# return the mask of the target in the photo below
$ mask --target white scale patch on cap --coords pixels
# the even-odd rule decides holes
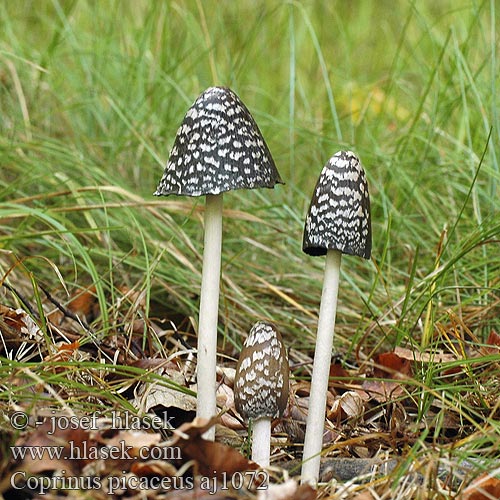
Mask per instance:
[[[369,260],[371,253],[371,222],[369,192],[365,173],[357,156],[350,151],[340,151],[331,158],[323,168],[316,185],[305,223],[303,242],[303,251],[310,255],[324,255],[330,249],[338,250],[343,253],[363,257]]]
[[[234,92],[224,87],[211,87],[201,94],[187,112],[181,125],[178,130],[164,173],[158,185],[155,195],[169,195],[173,194],[195,196],[220,193],[235,189],[261,187],[272,188],[277,183],[283,183],[277,170],[270,152],[255,121],[246,107]],[[192,164],[197,157],[192,153],[202,151],[203,163],[196,162],[197,169],[193,169]],[[226,175],[229,170],[231,175]]]
[[[239,413],[246,419],[263,417],[274,418],[281,416],[286,408],[289,390],[289,369],[287,353],[280,334],[271,323],[258,322],[252,328],[246,340],[237,365],[234,385],[235,405]]]

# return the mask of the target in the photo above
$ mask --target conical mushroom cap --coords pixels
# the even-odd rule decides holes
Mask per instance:
[[[358,256],[369,259],[371,254],[371,227],[370,204],[368,186],[365,173],[357,156],[350,151],[340,151],[331,158],[323,168],[315,188],[305,223],[303,242],[303,251],[312,256],[325,255],[329,249],[338,250],[345,254]]]
[[[172,194],[194,196],[217,194],[235,189],[249,189],[262,187],[271,188],[277,183],[283,183],[277,170],[269,150],[256,123],[247,108],[236,94],[227,87],[211,87],[202,93],[190,108],[178,130],[164,173],[154,195],[168,195]]]
[[[287,405],[289,390],[289,366],[287,353],[280,334],[273,324],[258,321],[252,328],[245,342],[238,361],[234,383],[234,389],[235,407],[242,417],[246,419],[271,418],[281,417]]]

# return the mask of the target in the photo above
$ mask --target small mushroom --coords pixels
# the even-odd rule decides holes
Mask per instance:
[[[315,188],[313,196],[306,219],[303,242],[303,252],[313,256],[326,255],[326,259],[317,333],[303,456],[302,481],[317,482],[318,478],[324,428],[324,421],[335,324],[341,257],[342,253],[369,259],[371,254],[371,222],[368,186],[364,171],[359,160],[355,154],[349,151],[340,151],[331,158],[323,168]]]
[[[281,417],[286,408],[289,394],[289,366],[287,354],[281,335],[272,324],[265,322],[257,322],[252,328],[245,342],[237,364],[234,385],[235,406],[237,410],[244,419],[252,421],[252,460],[264,467],[269,466],[270,454],[271,423],[272,419]]]
[[[204,248],[199,319],[197,381],[197,417],[210,418],[216,414],[216,365],[217,331],[221,254],[223,192],[238,189],[249,189],[262,187],[271,188],[277,183],[283,183],[276,168],[270,152],[257,125],[245,105],[232,90],[222,87],[211,87],[202,93],[188,110],[178,131],[163,175],[154,195],[171,195],[206,196]],[[214,440],[215,430],[211,429],[204,435],[208,439]]]

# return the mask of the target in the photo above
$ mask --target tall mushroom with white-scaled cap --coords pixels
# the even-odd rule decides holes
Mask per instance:
[[[349,151],[340,151],[331,158],[323,168],[317,182],[306,219],[303,240],[303,252],[313,256],[326,255],[324,278],[319,315],[317,334],[303,456],[302,481],[315,483],[318,479],[324,427],[324,419],[335,324],[341,257],[342,253],[370,259],[371,250],[371,225],[369,193],[365,173],[357,156]]]
[[[286,408],[289,394],[289,365],[286,349],[279,331],[272,324],[265,322],[257,322],[252,328],[243,346],[237,365],[234,383],[234,396],[236,409],[244,419],[252,421],[252,460],[264,467],[269,466],[270,454],[271,423],[273,418],[281,417]]]
[[[275,184],[282,182],[269,150],[256,123],[247,108],[234,92],[225,87],[211,87],[201,94],[187,112],[179,128],[163,175],[154,195],[173,195],[206,196],[205,214],[204,218],[205,228],[198,339],[197,392],[197,417],[209,418],[216,414],[216,364],[217,330],[221,256],[223,193],[234,189],[273,188]],[[213,428],[204,437],[213,440],[215,432]]]

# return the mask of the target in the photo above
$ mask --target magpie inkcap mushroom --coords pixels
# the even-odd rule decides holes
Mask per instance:
[[[269,466],[271,426],[272,419],[281,417],[286,408],[289,394],[289,366],[287,353],[280,333],[271,323],[263,322],[257,322],[251,329],[242,349],[237,365],[234,383],[235,408],[245,420],[252,420],[253,425],[252,448],[252,460],[263,466]]]
[[[234,189],[273,188],[276,183],[283,183],[268,148],[256,123],[249,111],[237,95],[227,87],[210,87],[201,94],[187,112],[178,130],[162,177],[154,195],[171,195],[206,196],[204,247],[198,334],[197,397],[197,416],[208,419],[216,413],[216,365],[217,331],[222,235],[222,219],[223,193]],[[214,428],[204,434],[207,439],[214,440]]]
[[[326,255],[325,269],[319,315],[308,412],[303,456],[302,481],[315,483],[318,479],[324,427],[324,420],[335,325],[341,258],[342,254],[349,254],[369,259],[371,254],[371,222],[369,192],[365,174],[358,157],[350,151],[340,151],[331,158],[324,167],[317,182],[306,218],[303,241],[303,252],[313,256]]]
[[[169,195],[173,194],[193,196],[213,195],[237,189],[272,188],[278,183],[283,183],[268,147],[255,121],[246,106],[233,91],[225,87],[210,87],[201,94],[187,112],[177,134],[163,175],[154,195]]]
[[[303,242],[303,251],[312,256],[318,256],[325,255],[328,250],[337,250],[343,253],[369,259],[371,254],[371,219],[368,186],[364,171],[357,156],[350,151],[340,151],[331,158],[323,168],[315,188],[305,223]]]

